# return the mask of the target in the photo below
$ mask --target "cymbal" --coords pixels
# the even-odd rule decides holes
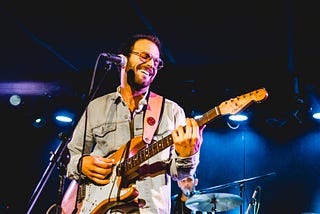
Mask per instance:
[[[200,190],[198,190],[198,192],[203,193],[211,193],[218,190],[233,186],[239,184],[241,184],[245,182],[254,180],[273,175],[275,175],[275,172],[274,172],[254,177],[244,179],[231,182],[224,184],[219,185],[212,187]]]
[[[188,199],[185,204],[188,208],[197,211],[217,212],[226,211],[233,209],[241,205],[243,201],[241,197],[233,194],[225,193],[209,193],[205,194],[195,194]]]

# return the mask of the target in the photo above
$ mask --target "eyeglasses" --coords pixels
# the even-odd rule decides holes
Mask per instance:
[[[164,67],[164,63],[161,58],[156,58],[154,57],[150,54],[146,52],[141,52],[131,51],[131,53],[136,55],[139,56],[140,60],[144,62],[146,62],[152,59],[153,60],[155,65],[157,69],[158,70],[162,69]]]

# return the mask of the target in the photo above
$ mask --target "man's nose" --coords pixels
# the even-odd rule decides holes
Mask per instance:
[[[156,67],[156,66],[155,62],[153,58],[149,58],[145,63],[149,66],[152,67]]]

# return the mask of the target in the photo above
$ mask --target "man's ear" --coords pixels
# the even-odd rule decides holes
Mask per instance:
[[[198,178],[195,178],[194,183],[196,187],[198,184]]]

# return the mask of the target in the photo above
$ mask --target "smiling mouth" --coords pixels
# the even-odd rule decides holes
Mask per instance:
[[[139,71],[145,74],[145,75],[150,76],[150,73],[147,71],[142,69]]]

